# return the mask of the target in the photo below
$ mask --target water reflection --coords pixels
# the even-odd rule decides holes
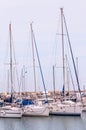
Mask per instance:
[[[24,117],[20,119],[10,119],[0,118],[0,127],[1,127],[0,129],[3,130],[7,130],[5,129],[10,130],[86,130],[86,115],[85,113],[83,117],[64,117],[56,116],[58,117],[53,116],[47,117]]]

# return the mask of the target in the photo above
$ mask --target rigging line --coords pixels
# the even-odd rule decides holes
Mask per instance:
[[[22,82],[22,78],[23,68],[22,67],[20,78],[19,87],[19,91],[20,93],[20,89]]]
[[[15,65],[17,64],[16,59],[14,47],[13,37],[11,33],[12,41],[12,43],[13,47],[12,45],[13,49],[13,53]],[[20,87],[19,84],[19,79],[17,67],[16,68],[15,66],[16,70],[17,82],[19,87]]]
[[[75,88],[74,82],[71,70],[68,59],[68,57],[67,58],[67,62],[70,74],[70,76],[73,87],[74,92],[76,93]],[[68,43],[67,45],[66,43],[67,47],[68,56],[70,55],[69,50],[69,48]],[[66,39],[65,37],[66,42],[67,44],[68,40],[67,37]]]
[[[75,87],[74,83],[71,71],[68,60],[67,58],[67,62],[69,70],[72,83],[74,91],[75,93],[75,88],[74,85]]]
[[[78,88],[80,93],[81,101],[82,101],[81,91],[79,81],[76,68],[74,59],[72,49],[70,40],[68,31],[65,18],[64,14],[63,14],[65,26],[67,35],[69,45],[71,54],[74,67],[76,78],[78,86]]]
[[[45,93],[46,99],[48,102],[48,97],[47,96],[45,84],[43,74],[40,61],[39,56],[39,55],[36,43],[35,36],[32,28],[32,32],[34,41],[36,52],[38,60],[40,70],[42,79],[43,84]]]
[[[6,53],[5,54],[4,61],[6,62],[8,61],[6,61],[8,56],[9,50],[8,48],[9,44],[9,35],[8,33],[8,38],[7,39],[5,51]]]
[[[57,58],[56,54],[57,52],[58,40],[57,41],[58,37],[56,36],[60,36],[56,33],[55,38],[55,46],[52,47],[55,47],[54,52],[55,53],[53,53],[55,58],[53,62],[54,62],[55,66],[56,64]],[[60,15],[59,13],[59,17],[57,22],[58,28],[56,29],[57,31],[55,32],[59,32],[60,26]],[[56,39],[56,37],[57,37],[57,38]]]

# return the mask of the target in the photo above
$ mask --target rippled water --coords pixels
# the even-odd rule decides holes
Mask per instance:
[[[58,116],[42,117],[23,117],[20,119],[14,119],[0,118],[0,130],[86,130],[86,115],[84,115],[82,119],[82,117],[64,117]]]

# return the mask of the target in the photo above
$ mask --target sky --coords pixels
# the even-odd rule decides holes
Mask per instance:
[[[86,75],[85,71],[86,61],[85,62],[86,56],[86,50],[85,52],[86,46],[86,28],[85,30],[86,24],[86,18],[85,14],[86,10],[86,4],[85,0],[70,0],[72,1],[66,0],[34,0],[4,0],[0,0],[0,67],[0,72],[1,76],[0,81],[0,91],[3,92],[8,90],[9,88],[8,80],[9,61],[9,23],[11,23],[12,27],[12,40],[15,52],[16,64],[18,64],[13,66],[14,70],[16,65],[16,67],[18,72],[16,77],[15,70],[14,73],[14,89],[18,91],[19,89],[17,83],[17,75],[20,83],[21,77],[22,67],[25,68],[26,73],[25,74],[25,88],[21,88],[22,90],[29,91],[34,91],[33,69],[32,57],[31,38],[30,23],[33,22],[33,28],[37,45],[41,64],[44,78],[47,91],[48,90],[53,90],[53,84],[52,67],[55,63],[61,65],[57,62],[61,60],[59,53],[61,53],[61,45],[59,51],[58,48],[59,44],[58,39],[59,39],[57,35],[60,27],[59,25],[60,19],[60,10],[61,6],[64,10],[64,13],[66,20],[69,33],[75,61],[77,56],[78,58],[78,72],[79,76],[80,86],[83,90],[83,86],[86,86]],[[56,69],[56,90],[61,90],[63,81],[62,76],[61,77],[62,70],[59,69],[58,72]],[[37,66],[36,68],[37,92],[38,91],[42,89],[43,91],[43,87],[39,70]],[[36,67],[37,65],[38,66],[36,52],[35,53],[35,57]],[[75,78],[74,80],[75,84],[76,84]],[[55,55],[55,50],[56,52],[57,55]],[[72,69],[72,74],[73,72],[73,67]],[[57,45],[57,50],[56,48]],[[56,59],[58,58],[59,60]],[[24,85],[24,80],[23,83]]]

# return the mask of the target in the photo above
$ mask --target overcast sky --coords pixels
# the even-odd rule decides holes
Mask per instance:
[[[0,70],[1,74],[0,83],[0,90],[2,91],[6,91],[7,89],[7,82],[8,84],[7,78],[7,71],[9,67],[9,65],[5,65],[5,63],[9,63],[9,33],[9,24],[11,21],[12,27],[12,36],[13,40],[16,59],[17,63],[18,71],[19,73],[21,69],[19,71],[20,64],[22,69],[24,64],[26,69],[28,66],[32,66],[31,42],[30,33],[30,24],[33,20],[33,28],[35,35],[39,53],[40,59],[41,62],[44,75],[46,86],[48,90],[53,89],[52,80],[52,65],[55,64],[54,61],[54,52],[56,44],[57,39],[57,35],[59,26],[60,8],[63,7],[64,9],[64,15],[65,15],[68,28],[72,46],[73,51],[74,55],[74,58],[78,57],[78,62],[79,60],[78,66],[79,72],[79,76],[81,88],[83,88],[83,85],[86,85],[86,75],[85,71],[86,61],[86,18],[85,14],[86,10],[86,4],[85,0],[70,0],[72,1],[66,0],[42,0],[44,1],[38,0],[4,0],[0,0],[0,66],[1,64]],[[31,86],[34,90],[33,78],[30,78],[31,75],[33,75],[31,70],[31,72],[27,72],[27,75],[30,75],[26,77],[26,90],[28,86]],[[43,86],[37,73],[37,86],[39,86],[38,90],[39,89],[41,89],[40,86]],[[58,85],[57,84],[56,90],[61,89],[62,85],[62,83]],[[20,73],[19,74],[19,79],[20,77]],[[30,90],[30,87],[27,89]],[[3,81],[6,80],[6,82]]]

